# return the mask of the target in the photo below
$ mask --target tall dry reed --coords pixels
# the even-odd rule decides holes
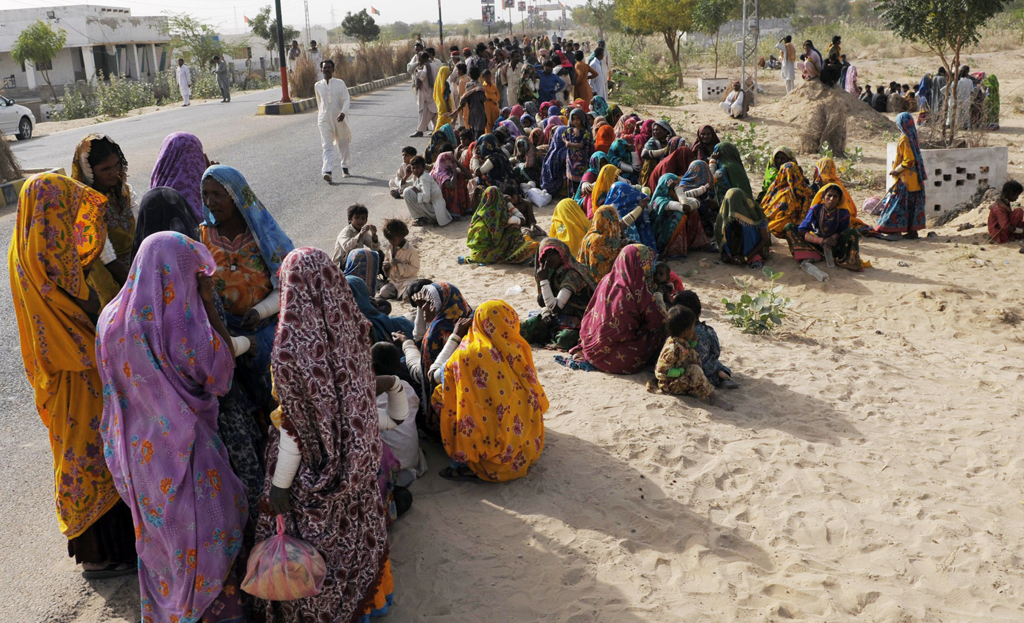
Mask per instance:
[[[307,55],[304,54],[299,56],[292,71],[289,75],[289,87],[293,96],[297,98],[310,98],[314,96],[314,86],[318,79],[318,74],[313,62]]]

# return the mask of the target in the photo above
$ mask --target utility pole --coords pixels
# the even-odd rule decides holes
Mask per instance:
[[[331,27],[332,29],[336,27],[335,18],[335,10],[333,5],[332,3],[331,10]]]
[[[304,0],[305,19],[306,41],[306,45],[308,45],[311,39],[310,28],[310,24],[308,8],[308,0]]]
[[[285,46],[283,32],[283,23],[281,5],[281,0],[275,0],[276,9],[277,33],[280,63],[280,68],[282,92],[281,103],[287,103],[291,102],[288,91],[288,81],[287,66],[285,62]]]
[[[443,26],[442,13],[441,0],[438,0],[438,16],[439,14],[438,22],[439,32],[440,46],[443,50],[444,44]]]

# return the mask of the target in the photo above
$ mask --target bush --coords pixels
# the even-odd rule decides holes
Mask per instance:
[[[670,64],[654,61],[644,56],[635,56],[621,66],[631,68],[629,73],[615,73],[612,80],[616,83],[615,97],[618,102],[630,106],[641,105],[674,106],[679,104],[679,99],[674,93],[678,83],[678,70]]]
[[[318,79],[318,73],[312,61],[307,55],[303,54],[297,60],[293,70],[289,75],[289,87],[292,95],[296,98],[310,98],[314,96],[314,86]]]
[[[110,116],[122,116],[135,109],[156,104],[151,84],[127,79],[123,77],[112,76],[109,82],[99,81],[94,93],[95,109],[95,114]]]
[[[10,143],[5,137],[2,131],[0,131],[0,183],[6,183],[18,179],[22,176],[22,172],[19,161],[11,149]]]
[[[58,103],[62,106],[52,114],[55,121],[64,121],[85,118],[93,115],[93,103],[83,95],[81,91],[76,87],[70,87],[65,84],[63,96],[59,98]]]
[[[725,314],[730,317],[731,321],[745,333],[758,334],[765,334],[770,332],[776,327],[781,325],[791,304],[791,299],[779,296],[782,287],[776,284],[777,280],[782,277],[783,273],[775,271],[768,266],[764,266],[763,273],[772,281],[769,290],[763,290],[753,297],[749,292],[750,284],[734,276],[735,281],[744,290],[738,302],[731,302],[727,299],[723,298],[722,302],[725,307]]]
[[[735,133],[727,132],[723,134],[723,141],[733,143],[743,155],[745,166],[750,170],[761,171],[766,169],[773,155],[773,149],[769,141],[759,136],[756,123],[740,124],[736,129]]]

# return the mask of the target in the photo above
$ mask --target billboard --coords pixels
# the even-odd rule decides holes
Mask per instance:
[[[495,25],[495,6],[492,4],[482,4],[482,25],[490,27]]]

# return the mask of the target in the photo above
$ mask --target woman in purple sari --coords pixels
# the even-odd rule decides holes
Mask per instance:
[[[234,563],[242,547],[243,532],[249,512],[245,487],[231,469],[228,454],[217,433],[218,397],[230,389],[234,367],[229,335],[214,310],[212,275],[217,264],[204,246],[177,232],[158,232],[142,243],[123,290],[100,313],[97,352],[105,402],[101,425],[104,455],[121,498],[131,507],[135,525],[143,619],[158,621],[185,620],[206,622],[245,621]]]
[[[195,135],[183,132],[176,132],[165,137],[151,175],[150,189],[165,186],[175,189],[186,201],[192,209],[198,223],[202,222],[204,218],[201,190],[203,172],[212,164],[204,153],[202,143]]]

